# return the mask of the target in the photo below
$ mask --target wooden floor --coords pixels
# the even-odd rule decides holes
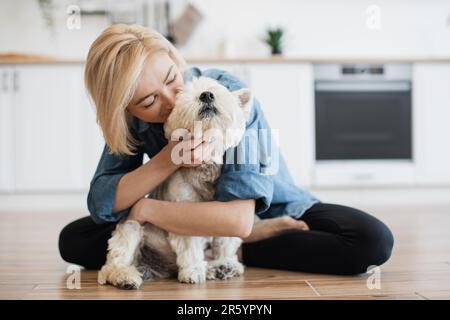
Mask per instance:
[[[275,270],[248,268],[243,277],[225,281],[213,281],[200,285],[179,284],[175,279],[144,283],[139,291],[124,291],[108,286],[101,286],[96,283],[96,271],[81,271],[80,289],[67,289],[67,281],[70,274],[66,274],[68,266],[59,256],[57,246],[58,232],[66,223],[80,216],[80,213],[16,213],[0,212],[0,299],[450,299],[450,207],[420,208],[392,208],[360,208],[370,212],[387,223],[393,231],[396,241],[391,260],[380,268],[380,288],[369,289],[367,285],[369,274],[349,277],[279,271]]]

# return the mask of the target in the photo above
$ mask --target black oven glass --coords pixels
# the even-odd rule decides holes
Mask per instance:
[[[412,137],[411,90],[404,91],[357,91],[315,91],[315,116],[316,160],[333,160],[374,159],[412,159]]]

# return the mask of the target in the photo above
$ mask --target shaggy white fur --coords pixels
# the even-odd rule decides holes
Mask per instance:
[[[103,284],[108,283],[123,289],[134,289],[139,287],[145,279],[170,277],[177,274],[179,282],[190,283],[201,283],[206,280],[225,279],[242,275],[245,267],[238,261],[237,252],[242,240],[235,237],[198,237],[182,236],[164,231],[148,223],[142,226],[137,221],[125,220],[118,224],[108,244],[107,262],[98,273],[98,283]],[[178,140],[191,134],[213,140],[214,153],[211,162],[194,168],[180,168],[149,195],[153,198],[170,201],[207,201],[213,199],[215,191],[214,184],[220,175],[224,153],[227,149],[237,146],[242,139],[252,104],[252,96],[250,90],[245,88],[232,92],[213,79],[201,77],[188,82],[177,96],[176,104],[164,126],[166,138]],[[209,246],[212,251],[212,260],[207,262],[203,251]],[[173,158],[172,161],[181,161]]]

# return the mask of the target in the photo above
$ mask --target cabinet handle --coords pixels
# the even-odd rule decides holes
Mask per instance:
[[[13,74],[13,91],[16,92],[19,90],[19,75],[18,71],[15,70]]]
[[[2,74],[2,89],[4,93],[5,91],[5,94],[8,90],[8,72],[6,71],[5,70]]]

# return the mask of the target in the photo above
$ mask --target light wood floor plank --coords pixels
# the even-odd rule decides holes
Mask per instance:
[[[178,283],[175,279],[170,279],[144,283],[139,291],[123,291],[110,286],[101,286],[96,283],[97,271],[81,270],[81,289],[68,289],[66,283],[69,276],[66,272],[68,265],[59,256],[57,245],[58,235],[63,226],[70,221],[83,215],[78,212],[55,213],[49,212],[26,212],[20,213],[0,212],[0,299],[348,299],[352,300],[379,299],[450,299],[450,207],[421,208],[415,207],[375,207],[362,209],[380,218],[392,229],[395,236],[395,246],[392,257],[389,262],[380,267],[380,289],[369,289],[366,283],[371,274],[352,276],[327,275],[254,268],[247,268],[244,276],[226,281],[213,281],[200,285],[190,285]]]

